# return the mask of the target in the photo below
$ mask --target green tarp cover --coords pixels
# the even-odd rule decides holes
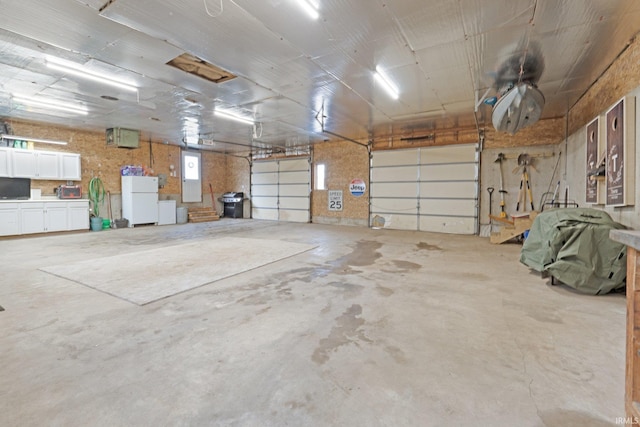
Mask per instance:
[[[595,295],[607,293],[625,287],[626,269],[626,246],[611,240],[608,233],[612,229],[625,229],[626,227],[612,220],[605,211],[587,208],[568,208],[542,212],[535,218],[521,251],[520,262],[539,272],[546,272],[561,282],[582,292]]]

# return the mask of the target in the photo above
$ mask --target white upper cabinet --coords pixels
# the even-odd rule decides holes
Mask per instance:
[[[36,170],[38,179],[61,179],[60,154],[61,153],[40,151],[41,152],[36,152]]]
[[[15,177],[48,180],[61,180],[72,181],[81,180],[81,169],[80,154],[74,153],[43,151],[0,147],[0,176],[5,177]]]
[[[61,178],[67,180],[81,180],[81,165],[80,154],[72,153],[60,153],[61,174]]]
[[[10,148],[0,147],[0,176],[4,177],[8,177],[12,176],[11,162],[10,155]]]
[[[36,151],[32,150],[15,149],[10,153],[12,166],[12,177],[31,178],[38,178],[37,171]]]

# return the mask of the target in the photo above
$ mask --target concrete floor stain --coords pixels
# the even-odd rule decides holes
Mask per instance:
[[[362,341],[371,343],[372,341],[366,337],[360,328],[364,325],[365,319],[361,318],[362,310],[362,306],[358,304],[353,304],[340,316],[336,318],[336,325],[332,328],[328,337],[320,340],[319,345],[315,350],[311,358],[317,364],[322,365],[328,361],[331,353],[336,351],[339,347],[359,341]]]
[[[407,261],[401,260],[392,260],[393,263],[399,270],[408,271],[420,269],[422,265],[415,263]]]
[[[350,253],[342,256],[328,263],[332,267],[330,271],[325,271],[327,274],[330,273],[346,275],[353,274],[360,274],[361,271],[350,268],[353,266],[360,266],[358,267],[373,265],[382,255],[377,251],[382,247],[382,243],[372,241],[363,240],[356,242],[355,246]]]
[[[416,246],[419,250],[436,251],[444,251],[441,247],[436,245],[432,245],[426,242],[420,242],[416,244]]]
[[[388,297],[394,294],[394,292],[391,288],[380,286],[376,286],[375,290],[377,291],[379,295],[384,297]]]

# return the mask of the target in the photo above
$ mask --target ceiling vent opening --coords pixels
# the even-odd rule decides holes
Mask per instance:
[[[171,66],[172,66],[188,73],[199,77],[217,84],[236,78],[237,76],[193,55],[185,53],[166,63]]]

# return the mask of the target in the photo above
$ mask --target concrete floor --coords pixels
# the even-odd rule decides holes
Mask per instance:
[[[563,286],[553,287],[518,262],[520,245],[490,245],[486,238],[346,227],[224,219],[219,222],[129,229],[0,240],[2,273],[0,285],[0,374],[0,426],[201,426],[218,425],[269,426],[613,426],[623,414],[624,374],[625,296],[582,296]],[[71,260],[96,258],[223,236],[275,239],[318,245],[315,249],[142,307],[36,269]],[[131,281],[145,280],[143,272]]]

